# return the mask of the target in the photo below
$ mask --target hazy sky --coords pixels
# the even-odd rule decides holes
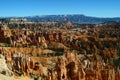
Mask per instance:
[[[28,16],[41,15],[62,14],[83,14],[88,16],[103,17],[120,17],[120,0],[0,0],[0,17],[21,16]]]

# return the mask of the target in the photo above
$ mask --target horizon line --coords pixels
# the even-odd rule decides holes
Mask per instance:
[[[91,17],[102,18],[120,18],[120,16],[116,16],[112,17],[114,16],[110,17],[106,16],[107,17],[99,16],[93,16],[82,14],[47,14],[41,15],[43,14],[39,15],[31,15],[21,16],[23,15],[19,16],[0,16],[0,18],[20,18],[18,17],[22,18],[29,17],[34,17],[38,16],[41,17],[46,16],[50,16],[54,15],[52,16],[56,15],[54,16],[61,15],[62,16],[63,15],[67,15],[65,16],[70,15],[82,15],[87,17]]]

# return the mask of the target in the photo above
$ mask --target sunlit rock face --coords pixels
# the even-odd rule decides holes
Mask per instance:
[[[118,67],[117,69],[109,62],[105,62],[102,58],[102,57],[98,55],[94,56],[90,55],[78,55],[76,51],[66,51],[62,56],[58,56],[52,57],[51,56],[47,57],[46,55],[48,54],[52,54],[52,52],[50,53],[46,53],[50,51],[48,50],[42,50],[41,48],[41,56],[35,55],[34,56],[27,52],[23,54],[23,52],[20,52],[21,50],[24,51],[24,48],[19,50],[19,47],[18,49],[16,48],[11,49],[11,48],[3,48],[1,49],[0,62],[0,73],[7,76],[11,76],[14,74],[16,74],[18,76],[25,75],[23,76],[28,76],[32,79],[36,79],[55,80],[119,80],[120,75],[119,73],[120,71]],[[11,60],[10,58],[12,58],[12,62]],[[7,51],[9,50],[10,52]],[[11,52],[11,57],[10,55]],[[29,48],[28,49],[29,51]],[[34,51],[34,48],[33,49]],[[15,51],[12,51],[13,50]],[[8,55],[10,56],[7,56]]]
[[[9,69],[4,56],[0,54],[0,73],[7,76],[12,76],[13,74],[13,72]]]

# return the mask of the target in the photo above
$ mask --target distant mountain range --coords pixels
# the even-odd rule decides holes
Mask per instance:
[[[89,16],[81,15],[77,14],[79,15],[51,15],[37,16],[33,16],[23,17],[25,18],[29,21],[38,22],[63,22],[70,21],[74,23],[87,24],[95,24],[107,22],[112,21],[120,21],[120,17],[108,18],[93,17]],[[24,18],[22,17],[16,17],[19,18]],[[12,18],[14,18],[13,16]]]
[[[95,24],[107,22],[112,21],[120,21],[120,17],[111,18],[107,18],[93,17],[82,15],[47,15],[45,16],[38,16],[26,17],[29,21],[42,22],[46,22],[44,21],[49,22],[55,22],[53,21],[57,22],[61,22],[70,21],[74,23],[78,23],[85,24],[83,23],[87,24],[85,23],[90,24]]]

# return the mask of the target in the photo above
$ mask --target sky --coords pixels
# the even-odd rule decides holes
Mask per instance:
[[[71,14],[83,14],[87,16],[100,17],[120,17],[120,0],[0,0],[0,17],[21,17],[28,16],[45,15],[59,15],[66,14],[64,15]]]

